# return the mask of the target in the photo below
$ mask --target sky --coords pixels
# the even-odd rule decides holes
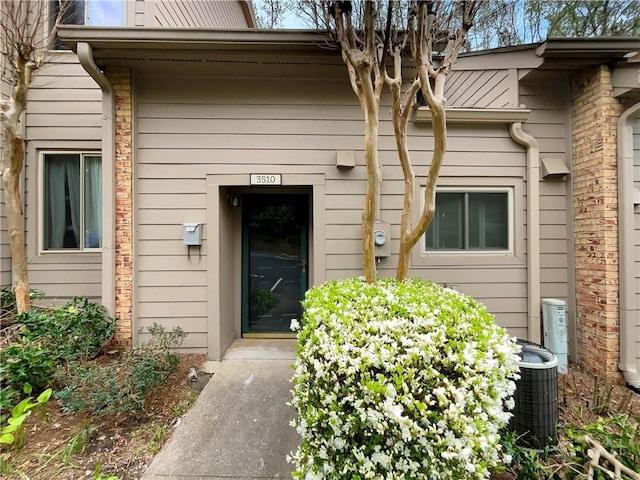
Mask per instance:
[[[124,24],[124,0],[92,0],[88,2],[87,25],[119,26]]]

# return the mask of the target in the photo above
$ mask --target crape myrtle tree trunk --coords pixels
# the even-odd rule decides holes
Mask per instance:
[[[367,172],[367,192],[362,217],[362,240],[363,266],[365,281],[375,284],[376,278],[374,235],[374,225],[378,209],[381,175],[378,156],[378,139],[380,99],[385,81],[380,62],[386,47],[375,29],[376,5],[373,1],[365,1],[362,7],[363,15],[363,29],[357,31],[352,20],[352,2],[342,1],[334,1],[327,4],[330,15],[334,22],[333,32],[341,49],[343,59],[347,66],[351,86],[359,101],[364,114],[365,126],[365,160]]]
[[[389,85],[392,93],[392,115],[398,153],[403,173],[405,186],[401,220],[399,256],[396,278],[400,280],[407,277],[412,249],[430,225],[435,213],[436,187],[447,146],[446,101],[444,94],[445,81],[465,42],[467,35],[480,4],[476,1],[466,1],[454,2],[446,15],[438,11],[443,4],[437,1],[412,2],[408,18],[408,24],[404,39],[401,43],[392,42],[393,70],[393,78],[386,74],[386,81]],[[407,126],[409,118],[409,112],[418,89],[420,89],[431,113],[434,147],[427,178],[422,209],[417,223],[413,225],[413,207],[412,203],[415,185],[415,177],[407,144]],[[411,85],[403,105],[401,92],[402,82],[401,55],[408,38],[411,56],[416,69],[416,76]],[[439,39],[445,42],[444,53],[440,58],[434,58],[433,52]],[[445,15],[449,17],[459,15],[462,23],[456,27],[455,20],[449,18],[444,22]],[[440,25],[447,23],[451,29],[443,35]]]
[[[474,1],[423,1],[401,2],[409,8],[406,17],[393,12],[396,2],[390,1],[383,7],[379,1],[352,2],[344,1],[326,2],[328,17],[333,21],[330,27],[340,48],[349,74],[350,82],[364,112],[365,128],[365,160],[367,171],[367,193],[362,218],[362,233],[363,270],[366,282],[376,283],[376,266],[373,236],[376,217],[378,213],[381,177],[378,154],[378,137],[380,98],[385,84],[389,86],[392,94],[392,120],[399,159],[404,177],[405,187],[401,222],[399,260],[396,277],[400,280],[407,277],[412,249],[427,229],[434,215],[437,180],[446,150],[446,100],[444,96],[445,81],[464,44],[480,2]],[[412,167],[407,140],[407,125],[417,90],[421,90],[431,112],[434,138],[434,149],[428,174],[422,210],[417,223],[413,225],[413,196],[415,188],[415,174]],[[408,50],[415,68],[408,91],[403,95],[402,61]],[[437,44],[445,46],[441,56],[433,57]],[[381,23],[381,13],[384,9],[387,22]],[[456,27],[454,19],[458,15],[461,19],[460,25]],[[401,25],[398,19],[407,18],[407,25]],[[390,62],[391,74],[386,70]],[[449,29],[443,30],[445,23]]]
[[[25,246],[25,235],[23,205],[20,194],[20,179],[24,161],[25,143],[21,121],[27,106],[29,87],[39,69],[43,64],[45,55],[55,35],[55,28],[51,28],[45,39],[45,23],[48,17],[47,2],[40,0],[0,0],[0,45],[2,82],[9,86],[9,96],[0,100],[0,122],[2,130],[2,179],[5,198],[7,225],[11,254],[12,281],[15,292],[17,309],[19,313],[30,310],[28,273]]]

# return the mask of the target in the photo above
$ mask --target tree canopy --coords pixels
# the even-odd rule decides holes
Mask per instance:
[[[476,17],[474,29],[470,32],[466,49],[476,50],[539,42],[551,37],[640,36],[640,0],[484,0]],[[263,0],[255,2],[258,23],[261,28],[299,28],[324,30],[330,27],[330,21],[322,2],[315,0]],[[394,25],[406,25],[407,0],[392,2],[398,5],[394,10]],[[377,20],[379,29],[383,29],[389,2],[381,0],[371,0],[381,14]],[[453,0],[442,0],[442,11],[449,10]],[[363,0],[352,2],[354,9],[363,9]],[[446,25],[446,18],[440,21]]]

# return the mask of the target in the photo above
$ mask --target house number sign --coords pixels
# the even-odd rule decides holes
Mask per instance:
[[[250,185],[282,185],[282,174],[250,174]]]

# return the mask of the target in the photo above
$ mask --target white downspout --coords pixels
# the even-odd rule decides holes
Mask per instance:
[[[77,42],[77,55],[81,65],[102,89],[102,231],[102,303],[108,311],[111,316],[115,315],[115,188],[114,152],[115,136],[114,115],[115,107],[112,86],[107,78],[94,62],[92,46],[85,42]]]
[[[526,167],[527,199],[527,291],[528,298],[527,312],[528,340],[541,344],[541,331],[540,310],[541,306],[540,279],[540,243],[539,238],[540,234],[539,207],[539,173],[540,167],[538,143],[536,139],[522,130],[522,123],[518,122],[510,124],[510,135],[513,140],[526,148],[527,163]]]
[[[620,353],[619,367],[627,384],[637,391],[640,389],[640,369],[638,365],[636,343],[638,339],[637,317],[632,316],[637,312],[634,303],[634,293],[631,288],[635,281],[633,269],[634,259],[634,202],[633,193],[634,189],[633,154],[633,129],[631,121],[640,110],[640,102],[630,107],[620,116],[617,128],[618,220],[619,230],[619,317]]]

